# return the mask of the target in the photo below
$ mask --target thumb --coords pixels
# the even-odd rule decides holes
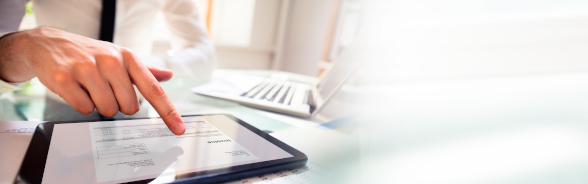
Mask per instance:
[[[160,68],[152,66],[146,66],[153,75],[159,82],[162,82],[170,80],[173,76],[173,72],[171,70],[165,69]]]

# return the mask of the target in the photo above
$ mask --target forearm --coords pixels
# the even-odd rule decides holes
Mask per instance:
[[[18,58],[19,53],[14,47],[16,42],[18,42],[18,37],[24,32],[13,32],[15,33],[10,33],[0,38],[0,80],[14,83],[25,82],[35,77],[33,70],[29,67],[27,63],[23,61],[19,56]]]

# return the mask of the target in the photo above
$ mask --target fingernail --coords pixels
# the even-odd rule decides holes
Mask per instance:
[[[176,125],[174,127],[174,132],[178,135],[180,135],[184,133],[185,131],[185,125],[184,123],[180,121],[181,122],[176,123]]]

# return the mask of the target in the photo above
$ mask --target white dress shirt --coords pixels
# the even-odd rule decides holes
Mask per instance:
[[[195,78],[203,78],[208,77],[216,66],[216,61],[214,45],[207,34],[206,26],[199,16],[196,6],[192,0],[117,0],[114,39],[114,44],[128,48],[138,55],[145,64],[174,70],[174,76],[189,76]],[[49,26],[91,38],[97,39],[100,31],[100,20],[102,5],[102,0],[32,0],[34,12],[38,26]],[[0,36],[12,32],[17,31],[25,13],[25,6],[28,0],[0,0]],[[167,28],[172,35],[170,42],[173,51],[151,55],[152,43],[152,33],[157,12],[162,12]],[[18,89],[15,85],[0,80],[0,93]]]

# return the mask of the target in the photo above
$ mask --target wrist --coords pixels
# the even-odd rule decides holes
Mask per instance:
[[[19,61],[20,62],[25,62],[25,59],[21,56],[26,55],[26,47],[31,41],[30,32],[34,30],[35,29],[30,29],[32,30],[27,30],[18,32],[13,35],[10,35],[13,37],[11,41],[10,48],[12,52],[14,59]]]
[[[23,32],[15,32],[4,35],[0,39],[0,58],[0,79],[8,82],[15,83],[25,82],[31,79],[35,76],[34,72],[29,67],[27,63],[22,59],[21,54],[23,54],[23,51],[19,45],[24,45],[25,40],[22,39],[21,36]]]

